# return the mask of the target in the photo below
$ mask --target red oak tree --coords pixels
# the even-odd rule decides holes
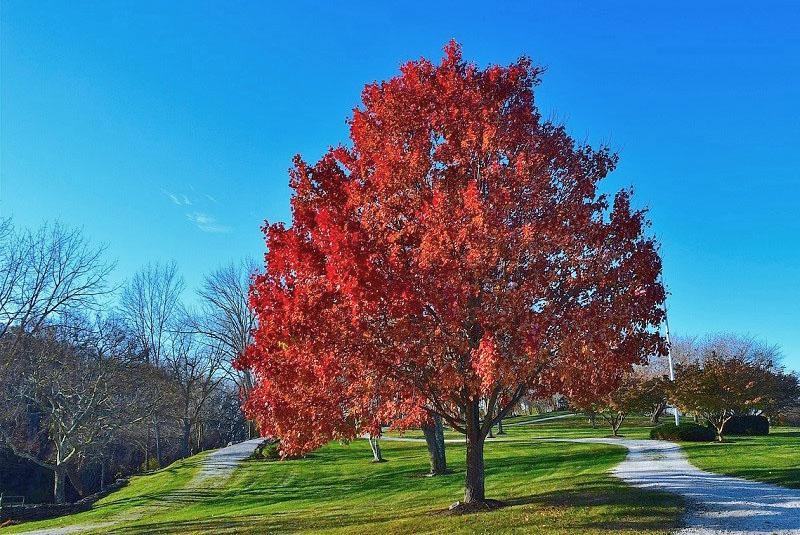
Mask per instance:
[[[266,225],[265,271],[251,285],[251,304],[259,319],[253,343],[237,365],[253,369],[259,381],[245,407],[266,434],[281,437],[284,455],[303,453],[332,439],[379,431],[382,423],[400,427],[418,424],[430,414],[438,415],[467,438],[466,504],[485,505],[483,449],[488,431],[530,391],[551,392],[613,383],[632,365],[663,346],[655,327],[661,322],[664,290],[658,280],[661,265],[655,241],[647,236],[645,213],[631,208],[629,191],[620,191],[611,199],[597,192],[598,182],[614,168],[617,158],[607,150],[576,144],[561,126],[542,119],[533,101],[541,70],[524,57],[507,67],[491,66],[483,70],[463,60],[459,46],[451,42],[440,65],[424,59],[403,64],[399,77],[366,86],[350,121],[350,145],[332,148],[313,166],[296,156],[291,172],[292,226]]]

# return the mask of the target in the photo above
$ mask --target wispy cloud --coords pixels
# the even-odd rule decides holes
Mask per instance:
[[[202,209],[203,205],[207,206],[211,203],[215,204],[219,204],[216,198],[206,193],[197,192],[193,186],[189,184],[190,192],[190,196],[183,193],[174,193],[165,189],[161,189],[162,194],[173,204],[181,208],[191,210],[188,212],[184,212],[185,217],[195,225],[199,229],[204,232],[211,233],[227,233],[232,231],[231,227],[222,223],[213,215]]]
[[[194,211],[186,214],[187,219],[194,223],[201,231],[212,233],[227,233],[231,231],[231,227],[219,223],[215,217],[203,212]]]
[[[170,199],[175,205],[180,206],[191,206],[193,203],[193,201],[183,194],[175,194],[166,190],[162,189],[162,193]]]

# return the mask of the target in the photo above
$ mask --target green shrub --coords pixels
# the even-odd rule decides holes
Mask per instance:
[[[251,460],[266,461],[272,461],[280,459],[280,442],[277,440],[266,440],[257,447],[250,458]]]
[[[769,421],[764,415],[741,415],[739,416],[734,416],[725,423],[723,427],[723,435],[756,436],[764,436],[769,434]]]
[[[683,441],[704,442],[714,440],[715,436],[713,429],[690,422],[684,422],[676,426],[674,423],[670,422],[657,426],[650,431],[650,438],[664,440],[679,440]]]

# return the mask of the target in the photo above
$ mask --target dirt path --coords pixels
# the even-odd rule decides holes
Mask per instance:
[[[701,470],[690,464],[680,447],[672,442],[652,440],[635,440],[604,438],[569,439],[573,442],[613,444],[626,447],[629,451],[627,458],[613,470],[613,474],[633,486],[678,494],[687,500],[689,507],[684,519],[686,527],[677,533],[684,535],[756,535],[763,534],[800,535],[800,491],[711,473]]]
[[[155,514],[176,504],[187,504],[202,498],[206,490],[221,486],[237,467],[239,463],[251,455],[255,449],[264,439],[259,438],[246,441],[222,448],[210,453],[201,461],[199,470],[184,488],[165,495],[159,502],[149,505],[138,507],[124,511],[119,516],[99,522],[28,531],[22,533],[42,535],[69,535],[99,530],[113,531],[114,525],[124,522],[134,521],[145,516]]]

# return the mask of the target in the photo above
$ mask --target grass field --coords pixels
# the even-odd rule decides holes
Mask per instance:
[[[800,488],[800,428],[777,427],[770,430],[769,436],[753,437],[728,437],[725,443],[680,443],[693,465],[705,470],[788,487]]]
[[[625,457],[624,449],[608,445],[543,442],[541,438],[605,437],[611,432],[599,422],[594,430],[582,416],[536,422],[534,417],[508,418],[505,435],[489,441],[486,448],[487,496],[508,502],[510,506],[493,512],[456,516],[443,515],[449,504],[463,497],[464,445],[447,443],[448,464],[454,473],[439,478],[422,477],[428,466],[425,443],[382,441],[386,463],[373,464],[367,442],[360,439],[348,445],[332,443],[304,459],[278,462],[246,462],[222,488],[186,486],[198,468],[199,456],[175,464],[152,475],[134,478],[129,486],[99,502],[92,511],[60,519],[17,526],[7,532],[52,526],[96,523],[112,518],[118,521],[112,528],[117,533],[347,533],[369,531],[380,533],[507,533],[519,531],[549,534],[618,532],[643,533],[665,533],[678,526],[684,503],[674,496],[626,487],[607,472]],[[707,470],[796,487],[800,486],[800,428],[775,428],[769,437],[737,437],[725,444],[682,444],[692,462]],[[647,418],[630,418],[620,432],[627,438],[647,438],[649,431]],[[108,525],[94,528],[95,533],[109,532]],[[422,434],[412,430],[403,435],[412,439]],[[460,435],[447,433],[448,439],[461,439]]]
[[[239,469],[224,488],[179,493],[180,501],[169,507],[157,507],[160,501],[174,498],[174,489],[166,489],[164,472],[134,479],[125,490],[104,500],[93,511],[57,521],[24,525],[28,529],[64,524],[92,522],[150,505],[150,513],[113,526],[115,532],[126,533],[349,533],[368,530],[381,533],[512,532],[517,528],[540,533],[596,533],[620,529],[638,533],[664,533],[677,525],[682,509],[681,501],[671,496],[628,488],[605,472],[624,458],[624,449],[602,445],[537,443],[496,443],[487,448],[487,495],[511,503],[510,507],[488,513],[459,516],[442,515],[450,503],[462,498],[464,447],[448,444],[448,458],[453,474],[435,478],[422,477],[427,467],[427,454],[424,444],[385,441],[383,447],[388,463],[371,464],[369,448],[364,440],[347,445],[331,444],[305,459],[280,462],[251,462]],[[197,466],[187,462],[173,468],[168,477],[188,481]],[[96,533],[109,531],[105,526]]]

